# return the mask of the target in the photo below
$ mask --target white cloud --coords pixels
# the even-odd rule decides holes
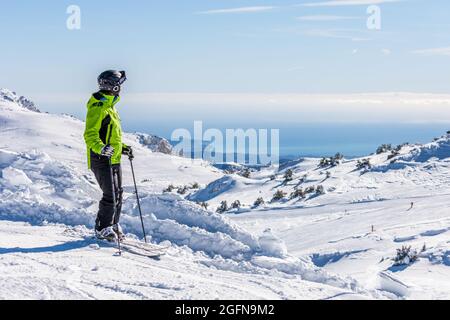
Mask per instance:
[[[350,40],[355,42],[366,41],[371,40],[363,34],[358,30],[332,29],[311,29],[300,32],[304,35],[312,37],[318,37],[338,39],[345,39]]]
[[[441,48],[436,48],[417,50],[413,51],[414,54],[422,55],[427,56],[450,56],[450,47],[443,47]]]
[[[381,52],[383,55],[387,56],[391,54],[392,53],[390,49],[384,48],[386,49],[382,49]]]
[[[199,14],[229,14],[248,13],[253,13],[258,12],[269,11],[274,9],[277,7],[271,6],[252,6],[250,7],[242,7],[234,8],[220,9],[203,11],[196,13]]]
[[[359,17],[346,16],[326,15],[310,15],[308,16],[303,16],[297,17],[298,20],[305,21],[329,21],[348,20],[352,20],[363,19]]]
[[[219,119],[236,120],[235,114],[239,114],[241,118],[247,117],[257,121],[265,121],[269,119],[282,123],[295,121],[304,122],[348,122],[357,121],[362,123],[385,122],[431,122],[450,123],[450,94],[410,93],[399,92],[394,93],[328,94],[297,94],[281,93],[277,94],[253,93],[125,93],[122,98],[122,103],[127,106],[127,110],[132,109],[143,117],[148,116],[163,118],[190,118],[193,114],[202,116],[206,119]],[[32,96],[40,105],[68,103],[79,105],[85,102],[86,98],[85,94],[76,95],[60,94],[60,95]]]
[[[298,5],[298,6],[315,7],[337,6],[345,6],[366,5],[373,5],[387,3],[402,2],[407,0],[334,0],[332,1],[312,2]]]

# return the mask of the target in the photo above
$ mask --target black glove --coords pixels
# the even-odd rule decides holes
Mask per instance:
[[[122,154],[128,156],[130,160],[133,160],[134,158],[133,149],[129,146],[124,146],[122,150]]]
[[[101,155],[106,157],[111,158],[114,154],[114,150],[115,152],[114,148],[110,145],[107,145],[103,147],[101,151]]]

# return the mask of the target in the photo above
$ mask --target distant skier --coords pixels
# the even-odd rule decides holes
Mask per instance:
[[[414,206],[414,202],[411,202],[410,207],[408,211],[412,210]]]
[[[127,80],[125,72],[109,70],[102,73],[98,78],[98,82],[100,90],[92,95],[87,105],[86,128],[84,134],[84,138],[87,146],[88,166],[93,172],[99,185],[103,192],[103,197],[100,202],[95,227],[96,236],[100,239],[111,241],[115,241],[119,238],[123,238],[123,231],[119,224],[122,205],[123,190],[122,185],[121,157],[123,154],[133,158],[133,149],[122,142],[122,135],[121,122],[115,106],[120,100],[120,93],[122,84]],[[114,186],[116,203],[114,203],[113,188],[112,180],[114,180]],[[111,179],[111,169],[110,164],[112,165],[113,179]]]

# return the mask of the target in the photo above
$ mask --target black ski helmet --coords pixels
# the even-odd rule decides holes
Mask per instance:
[[[120,93],[121,87],[122,84],[127,80],[125,71],[108,70],[100,74],[98,78],[98,83],[100,90],[103,90],[112,92],[117,94]]]

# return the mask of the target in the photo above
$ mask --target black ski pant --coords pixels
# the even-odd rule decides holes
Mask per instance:
[[[92,159],[91,164],[91,168],[103,193],[103,197],[99,204],[99,209],[96,221],[96,230],[100,231],[105,228],[112,226],[120,222],[120,218],[123,198],[122,175],[121,165],[112,165],[113,173],[114,188],[116,195],[116,202],[114,205],[111,174],[109,160],[105,159]],[[114,206],[116,206],[116,214],[114,214]]]

